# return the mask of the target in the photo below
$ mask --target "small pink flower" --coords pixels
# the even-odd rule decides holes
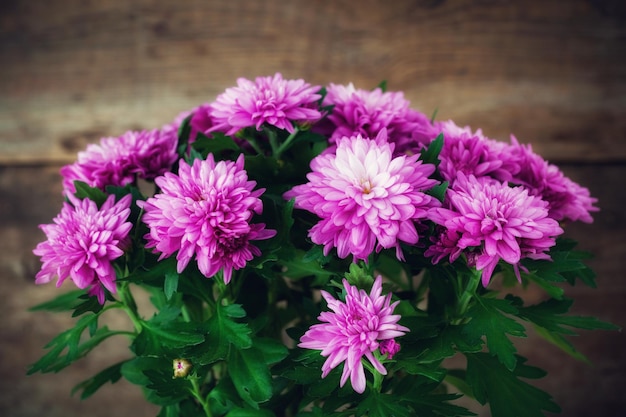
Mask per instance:
[[[346,85],[329,84],[323,103],[324,106],[334,106],[328,118],[332,125],[329,130],[331,144],[343,137],[349,137],[359,135],[370,138],[375,138],[381,130],[386,129],[387,134],[386,140],[395,144],[395,154],[402,154],[410,150],[414,153],[434,139],[438,132],[425,115],[409,107],[410,103],[404,96],[403,92],[384,92],[379,88],[370,91],[356,88],[352,83]]]
[[[462,172],[465,176],[472,175],[478,178],[486,176],[503,181],[510,181],[513,175],[520,171],[520,167],[507,151],[508,145],[485,137],[480,129],[473,133],[469,127],[461,128],[451,121],[437,123],[444,135],[444,144],[439,156],[440,160],[439,170],[444,180],[452,183],[456,180],[458,172]]]
[[[435,166],[417,161],[418,155],[393,157],[393,145],[385,142],[385,128],[374,141],[357,136],[338,140],[336,153],[325,153],[313,159],[311,163],[312,172],[307,175],[308,183],[296,186],[283,195],[286,199],[295,198],[295,207],[308,210],[322,219],[308,233],[314,243],[324,245],[324,253],[328,254],[332,248],[337,248],[338,257],[344,258],[351,254],[355,259],[366,259],[375,249],[379,251],[385,248],[395,248],[397,257],[403,259],[400,243],[415,244],[419,238],[415,222],[426,218],[428,209],[439,205],[438,201],[424,192],[438,183],[427,177],[434,172]]]
[[[172,129],[155,130],[129,131],[118,137],[112,137],[102,138],[99,144],[89,144],[84,152],[79,152],[76,163],[64,166],[61,170],[65,195],[75,193],[74,181],[81,181],[92,187],[96,187],[104,190],[106,186],[123,186],[133,183],[137,178],[152,179],[171,169],[178,156],[176,152],[177,140],[177,132]]]
[[[502,260],[514,266],[519,279],[519,261],[524,257],[535,259],[550,259],[546,252],[555,244],[554,238],[563,232],[557,221],[549,216],[547,203],[539,198],[531,195],[522,187],[511,187],[506,183],[501,183],[486,177],[479,179],[459,173],[455,186],[447,190],[447,201],[450,208],[436,208],[430,211],[429,216],[433,221],[447,229],[446,236],[451,238],[450,243],[458,236],[457,246],[462,249],[475,252],[475,267],[482,272],[482,283],[486,287],[498,262]],[[459,255],[455,251],[450,251],[450,259]],[[430,252],[436,254],[446,249],[435,249]]]
[[[295,80],[285,80],[279,72],[272,77],[258,77],[253,81],[243,78],[237,80],[237,87],[228,88],[211,105],[210,116],[213,120],[213,126],[210,130],[232,135],[243,128],[254,126],[260,131],[264,123],[294,133],[294,123],[313,123],[322,117],[316,102],[321,98],[319,86],[312,86],[301,79]]]
[[[366,384],[362,358],[366,358],[380,374],[387,375],[386,369],[374,354],[382,344],[388,355],[391,350],[397,353],[395,345],[390,345],[388,341],[404,335],[410,329],[397,324],[401,317],[392,313],[398,301],[390,304],[392,294],[382,295],[382,278],[378,275],[369,294],[351,285],[344,278],[343,283],[346,293],[345,302],[339,301],[325,291],[320,291],[332,312],[322,312],[318,318],[322,323],[313,325],[300,339],[299,347],[308,349],[321,350],[321,355],[327,358],[322,368],[322,379],[341,363],[344,363],[340,386],[344,385],[349,377],[353,389],[360,394],[364,392]]]
[[[229,283],[233,271],[244,267],[248,261],[261,254],[260,250],[250,242],[257,240],[268,239],[277,233],[273,230],[265,229],[265,224],[251,224],[253,214],[261,214],[263,206],[259,197],[265,189],[252,190],[257,183],[248,180],[247,173],[243,168],[244,160],[242,154],[236,162],[226,161],[215,162],[211,153],[206,160],[195,159],[192,166],[181,160],[178,175],[169,172],[154,181],[162,192],[144,202],[137,202],[145,211],[143,221],[150,227],[150,233],[145,236],[148,242],[146,247],[155,249],[162,259],[177,253],[177,269],[180,274],[194,257],[202,274],[210,278],[222,269],[225,283]]]
[[[129,241],[128,234],[133,224],[127,221],[130,211],[131,195],[126,195],[115,204],[115,197],[111,194],[99,210],[95,202],[88,199],[78,200],[71,193],[68,197],[71,203],[65,203],[59,215],[53,220],[54,224],[39,225],[47,237],[46,241],[38,244],[33,253],[41,258],[43,265],[41,271],[36,274],[36,284],[48,283],[57,275],[57,286],[61,285],[67,278],[71,279],[77,287],[82,289],[89,288],[89,294],[97,296],[99,303],[104,304],[105,298],[104,287],[112,293],[116,292],[115,281],[117,276],[111,262],[122,256]]]
[[[530,194],[540,197],[547,202],[551,217],[559,221],[582,221],[586,223],[593,223],[591,213],[599,210],[595,205],[598,199],[591,197],[588,189],[579,185],[564,175],[558,167],[545,161],[541,156],[533,152],[531,145],[520,145],[514,136],[512,136],[509,151],[519,162],[521,169],[512,179],[513,183],[520,184],[527,188]]]

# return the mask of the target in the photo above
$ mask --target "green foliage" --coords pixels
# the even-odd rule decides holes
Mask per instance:
[[[472,387],[475,398],[482,404],[489,403],[492,417],[507,417],[511,416],[522,417],[544,417],[543,411],[554,412],[559,412],[560,408],[554,403],[549,395],[541,390],[519,379],[521,377],[531,375],[535,377],[536,373],[518,360],[515,370],[508,370],[497,358],[485,353],[466,354],[467,360],[467,383]]]
[[[223,271],[205,278],[194,259],[180,271],[176,253],[161,260],[160,252],[146,245],[147,226],[143,221],[139,202],[147,199],[137,181],[122,187],[107,186],[104,191],[76,180],[76,198],[89,198],[101,206],[111,194],[118,200],[129,193],[133,201],[129,220],[134,224],[123,256],[113,261],[118,292],[107,293],[104,306],[82,289],[65,293],[30,309],[38,313],[65,313],[76,318],[72,327],[53,338],[45,347],[47,351],[27,372],[58,372],[83,357],[111,336],[119,336],[129,347],[128,358],[111,365],[77,385],[72,391],[85,400],[106,384],[124,379],[140,387],[149,401],[162,407],[158,417],[269,417],[273,416],[324,417],[368,416],[373,417],[445,417],[474,415],[455,401],[464,395],[490,407],[493,417],[537,417],[560,410],[549,395],[526,381],[543,377],[546,372],[526,364],[515,347],[526,335],[525,325],[575,358],[587,360],[568,339],[578,330],[614,330],[618,327],[595,318],[568,314],[573,302],[566,297],[566,288],[579,282],[595,288],[595,273],[586,265],[589,255],[575,249],[576,242],[560,238],[549,253],[551,260],[521,260],[521,288],[536,284],[550,299],[535,305],[525,305],[522,298],[483,288],[471,258],[482,248],[470,247],[452,263],[444,260],[434,265],[425,252],[440,227],[425,218],[415,224],[420,241],[411,246],[401,239],[397,246],[378,247],[366,260],[340,259],[335,251],[313,243],[310,230],[320,219],[284,197],[285,192],[307,181],[312,160],[334,144],[309,124],[294,122],[293,133],[267,125],[242,128],[232,138],[221,133],[200,133],[191,138],[191,115],[179,126],[177,152],[181,162],[193,163],[196,159],[235,160],[242,155],[248,179],[264,190],[261,199],[263,209],[250,212],[251,220],[277,232],[274,238],[252,242],[256,249],[240,255],[246,259],[244,268],[235,268],[230,283],[225,285]],[[384,353],[381,340],[373,340],[370,354],[386,368],[385,376],[374,369],[369,359],[362,359],[366,377],[365,393],[359,394],[352,389],[350,378],[341,385],[345,363],[326,351],[298,348],[301,337],[311,326],[328,319],[328,308],[342,309],[321,297],[321,289],[341,300],[347,299],[343,279],[368,294],[378,274],[384,276],[383,294],[388,294],[406,334],[395,339],[402,349],[393,355]],[[441,133],[418,155],[421,162],[438,166],[445,137]],[[110,330],[101,318],[110,310],[122,311],[129,318],[126,328]],[[424,192],[446,205],[449,185],[436,170],[432,176],[439,184]],[[519,285],[514,266],[501,262],[496,269],[505,284]],[[447,359],[466,357],[467,367],[451,370]],[[146,291],[153,306],[135,302],[135,291]],[[322,99],[317,103],[326,118],[334,106],[321,107]],[[345,328],[364,326],[356,316]],[[239,235],[227,249],[237,251]],[[346,219],[332,217],[329,222],[340,225]],[[368,330],[361,337],[379,337]],[[208,204],[210,199],[204,195],[197,198]],[[384,81],[378,86],[383,92],[388,87]],[[323,379],[321,371],[333,367]],[[377,209],[392,212],[385,204]],[[375,311],[381,306],[365,306]],[[178,161],[170,171],[177,172]]]

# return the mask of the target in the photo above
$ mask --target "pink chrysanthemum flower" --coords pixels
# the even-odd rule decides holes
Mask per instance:
[[[208,136],[210,128],[213,127],[213,121],[210,115],[211,106],[210,103],[204,103],[191,110],[185,111],[177,115],[174,121],[164,126],[162,130],[169,132],[171,132],[177,136],[181,125],[185,119],[191,115],[191,118],[189,122],[190,132],[188,140],[189,144],[193,143],[196,139],[198,134],[201,133]]]
[[[124,186],[134,182],[137,178],[152,179],[171,169],[177,158],[176,148],[177,144],[177,138],[176,131],[172,129],[155,130],[129,131],[118,137],[101,138],[100,144],[89,144],[84,152],[79,152],[76,163],[64,166],[61,170],[65,195],[75,193],[74,181],[78,180],[86,183],[90,186],[104,190],[107,185]]]
[[[482,272],[482,282],[484,286],[488,285],[494,270],[500,260],[513,265],[519,280],[519,262],[524,257],[535,259],[550,259],[546,251],[555,244],[555,237],[563,233],[556,220],[549,217],[547,203],[539,198],[531,195],[522,187],[512,187],[488,178],[477,179],[473,176],[466,177],[460,172],[455,186],[447,190],[447,198],[450,208],[436,208],[430,211],[429,216],[434,222],[447,228],[448,233],[458,233],[460,237],[457,242],[458,247],[474,251],[473,257],[476,268]]]
[[[228,88],[211,104],[210,115],[213,120],[214,125],[210,130],[232,135],[243,128],[254,126],[260,131],[264,123],[294,133],[294,123],[313,123],[322,117],[316,102],[321,98],[319,86],[312,86],[301,79],[295,80],[285,80],[279,72],[272,76],[258,77],[253,81],[243,78],[237,80],[237,87]]]
[[[403,153],[410,148],[415,151],[427,144],[436,137],[438,132],[425,115],[409,108],[410,102],[405,99],[403,92],[384,92],[379,88],[370,90],[356,89],[352,83],[347,85],[329,84],[323,103],[324,107],[332,105],[333,109],[327,119],[332,123],[330,140],[331,144],[340,138],[360,135],[364,137],[375,138],[382,129],[387,129],[388,135],[388,141],[396,144],[395,153]]]
[[[444,144],[439,156],[440,161],[439,170],[443,178],[451,183],[456,180],[458,172],[477,177],[488,176],[503,181],[508,181],[521,169],[507,151],[508,145],[485,137],[480,129],[473,133],[469,127],[461,128],[451,121],[437,123],[444,135]]]
[[[531,145],[521,145],[514,136],[511,136],[511,144],[509,148],[510,153],[519,160],[521,170],[511,181],[517,184],[521,184],[529,190],[530,194],[538,196],[549,203],[550,216],[557,220],[582,221],[586,223],[592,223],[593,219],[590,213],[600,210],[594,206],[598,199],[591,197],[588,189],[579,185],[567,177],[563,173],[557,166],[550,164],[539,155],[533,152]]]
[[[376,141],[357,136],[341,138],[338,142],[335,154],[325,153],[313,159],[310,166],[312,171],[307,176],[309,183],[296,186],[283,196],[287,199],[295,198],[295,207],[310,211],[322,219],[310,229],[309,235],[314,243],[324,245],[324,253],[328,254],[333,247],[337,248],[338,256],[342,258],[352,255],[354,259],[367,259],[374,249],[395,248],[398,259],[403,259],[400,243],[415,244],[419,238],[414,222],[426,218],[428,209],[439,205],[438,201],[423,192],[435,186],[438,181],[427,178],[434,172],[435,166],[417,161],[418,155],[393,157],[393,145],[383,141],[386,132],[383,128]]]
[[[160,259],[166,258],[177,252],[177,269],[180,274],[195,255],[199,270],[204,275],[210,278],[222,269],[225,283],[229,283],[233,271],[244,267],[248,261],[261,254],[260,250],[250,242],[267,239],[275,235],[276,231],[266,229],[264,224],[252,224],[251,220],[254,214],[261,214],[263,206],[259,197],[265,189],[253,190],[257,182],[248,181],[247,174],[243,167],[244,161],[242,154],[236,162],[226,161],[215,162],[211,153],[206,160],[195,159],[191,166],[181,160],[178,175],[169,172],[154,181],[162,192],[144,202],[137,202],[145,211],[143,221],[150,227],[150,233],[145,236],[148,242],[146,246],[161,254]]]
[[[116,292],[115,281],[117,276],[111,262],[122,256],[125,248],[129,244],[128,234],[133,224],[127,221],[130,211],[131,195],[126,195],[115,204],[115,197],[111,194],[99,210],[95,202],[88,199],[78,200],[71,193],[68,197],[71,203],[66,202],[53,224],[39,225],[47,237],[47,240],[38,244],[33,253],[41,258],[43,265],[41,271],[36,274],[36,284],[49,283],[56,275],[58,287],[69,277],[79,289],[89,288],[89,294],[97,296],[99,303],[104,304],[105,298],[104,287],[112,293]]]
[[[392,294],[382,295],[382,278],[377,276],[369,295],[364,291],[352,286],[344,278],[343,283],[346,293],[345,302],[339,301],[325,291],[320,291],[332,312],[322,312],[318,318],[322,323],[313,325],[300,339],[299,347],[308,349],[321,350],[321,355],[327,358],[322,368],[322,379],[341,363],[344,363],[340,386],[344,385],[349,377],[353,389],[360,394],[364,392],[366,384],[362,358],[366,358],[380,374],[386,375],[386,369],[374,354],[380,347],[388,350],[382,354],[393,355],[399,350],[399,345],[387,343],[405,334],[409,329],[398,324],[401,315],[394,315],[393,311],[398,302],[390,303]]]

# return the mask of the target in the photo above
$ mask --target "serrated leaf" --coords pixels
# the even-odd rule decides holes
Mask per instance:
[[[470,308],[467,314],[471,319],[463,328],[463,332],[472,338],[476,339],[480,339],[485,335],[487,344],[490,353],[495,356],[510,370],[514,369],[516,364],[515,347],[507,335],[519,337],[525,337],[525,329],[521,324],[503,313],[511,315],[517,313],[517,309],[507,300],[480,297],[476,299],[477,302]]]
[[[371,389],[358,404],[356,411],[357,411],[356,415],[361,416],[365,415],[369,417],[410,417],[411,415],[409,410],[407,407],[400,404],[400,398],[394,395],[388,394],[382,394]]]
[[[576,328],[592,330],[598,329],[607,330],[617,330],[620,328],[610,323],[604,322],[594,317],[570,316],[566,315],[573,302],[571,299],[563,299],[559,300],[551,299],[536,305],[527,307],[519,308],[519,317],[534,324],[536,332],[546,340],[558,347],[571,356],[577,359],[585,362],[589,362],[585,355],[575,349],[572,343],[565,338],[564,335],[574,336],[578,334],[569,328]]]
[[[463,407],[451,403],[451,402],[461,397],[457,394],[432,394],[430,395],[413,395],[403,396],[403,400],[411,405],[414,411],[414,415],[417,415],[421,417],[458,416],[472,416],[476,414]]]
[[[85,290],[74,290],[62,294],[47,302],[41,303],[29,308],[29,311],[42,311],[59,312],[73,310],[83,302],[81,296],[85,295]]]
[[[271,377],[268,366],[264,363],[263,356],[257,349],[252,348],[242,350],[232,348],[228,358],[229,372],[236,389],[242,399],[253,408],[258,409],[258,404],[266,401],[270,399],[272,395],[272,388]]]
[[[80,398],[83,400],[91,396],[101,387],[105,384],[110,382],[112,384],[116,382],[122,377],[121,368],[126,361],[122,361],[107,368],[90,378],[81,382],[74,387],[71,392],[72,396],[76,391],[82,390]]]
[[[552,401],[551,395],[519,379],[514,373],[510,371],[496,358],[486,353],[466,354],[467,360],[467,381],[473,389],[475,398],[482,404],[489,402],[492,417],[544,417],[543,410],[555,413],[560,412],[560,407]]]
[[[177,292],[179,279],[179,274],[174,271],[169,271],[165,273],[164,288],[164,293],[167,300],[170,300],[173,295]]]
[[[245,312],[240,305],[234,304],[227,306],[218,306],[214,315],[207,321],[206,326],[208,333],[206,336],[206,342],[198,346],[198,359],[201,364],[209,364],[219,360],[226,359],[232,345],[239,349],[247,349],[252,346],[251,331],[250,327],[245,323],[239,323],[231,319],[245,316]]]
[[[81,342],[81,338],[86,329],[93,329],[92,325],[98,318],[98,314],[90,314],[79,319],[74,326],[58,335],[49,342],[45,348],[50,350],[29,368],[28,375],[38,372],[46,373],[51,372],[58,372],[78,359],[83,357],[104,340],[112,336],[119,334],[119,332],[109,330],[106,326],[88,333],[92,336]]]

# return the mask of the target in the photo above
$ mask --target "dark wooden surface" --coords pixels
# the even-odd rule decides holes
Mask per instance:
[[[26,366],[40,356],[44,343],[71,322],[63,316],[29,312],[25,309],[58,293],[54,285],[34,286],[33,278],[40,265],[31,250],[43,237],[36,225],[50,222],[61,206],[59,169],[89,143],[134,128],[156,127],[170,121],[179,112],[213,99],[240,76],[251,78],[280,71],[288,78],[302,78],[317,84],[354,82],[358,88],[371,88],[386,78],[390,90],[403,90],[413,106],[429,114],[437,108],[439,117],[482,128],[488,136],[507,140],[510,132],[555,163],[575,180],[590,188],[602,207],[593,225],[574,224],[566,232],[597,255],[592,263],[598,274],[599,289],[571,288],[576,313],[598,316],[622,326],[626,325],[626,201],[623,182],[626,177],[626,6],[619,0],[444,1],[440,0],[289,1],[187,0],[181,2],[109,0],[1,0],[0,9],[0,317],[0,416],[152,416],[156,409],[144,404],[138,388],[122,383],[107,387],[84,403],[68,395],[72,386],[126,353],[125,340],[112,341],[93,352],[93,356],[58,375],[24,376]],[[519,350],[550,372],[539,384],[553,394],[567,416],[616,416],[626,408],[623,389],[626,385],[626,336],[616,332],[585,332],[574,342],[594,365],[579,363],[534,337]]]

